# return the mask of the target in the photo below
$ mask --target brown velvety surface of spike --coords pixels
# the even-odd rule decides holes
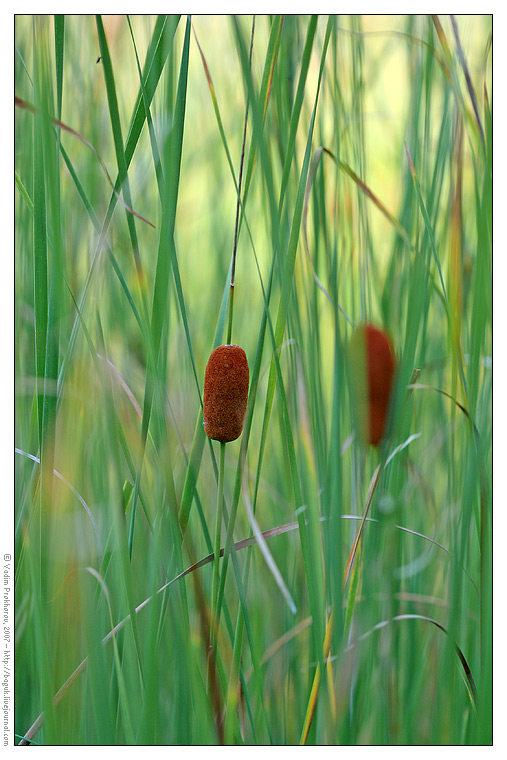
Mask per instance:
[[[361,325],[356,331],[350,343],[355,345],[354,349],[357,362],[358,350],[362,353],[363,373],[366,377],[367,385],[366,393],[363,392],[363,398],[359,400],[360,429],[363,440],[373,445],[378,445],[384,436],[386,421],[396,364],[391,342],[385,332],[371,325]]]
[[[225,443],[235,440],[241,435],[247,406],[249,379],[249,369],[246,354],[240,346],[234,345],[221,345],[211,353],[206,367],[205,374],[203,400],[203,411],[204,429],[209,438]]]

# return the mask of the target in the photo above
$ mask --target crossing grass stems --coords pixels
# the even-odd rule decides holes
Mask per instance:
[[[41,744],[298,744],[490,744],[492,735],[492,480],[491,475],[492,213],[491,17],[400,16],[378,17],[257,16],[251,17],[78,17],[16,16],[15,111],[16,476],[15,481],[16,735]],[[381,433],[372,442],[358,430],[348,346],[355,328],[375,324],[388,336],[397,363],[387,403],[383,395]],[[241,435],[216,447],[207,436],[205,368],[214,347],[232,343],[231,274],[234,287],[234,338],[248,357],[247,396],[241,395]]]

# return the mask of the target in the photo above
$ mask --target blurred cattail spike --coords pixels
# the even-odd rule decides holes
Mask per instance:
[[[242,433],[248,398],[249,370],[246,354],[239,345],[221,345],[211,353],[205,371],[203,402],[203,416],[205,432],[209,438],[225,443],[237,439]]]
[[[379,445],[385,433],[385,427],[396,363],[390,339],[385,332],[371,325],[362,325],[354,331],[349,344],[349,371],[356,423],[360,440],[365,444]]]

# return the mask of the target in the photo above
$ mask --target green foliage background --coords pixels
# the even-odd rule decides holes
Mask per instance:
[[[16,734],[21,738],[42,712],[30,738],[43,744],[298,744],[482,744],[491,742],[492,635],[491,580],[491,389],[492,163],[491,16],[256,17],[250,65],[251,17],[16,16],[15,39],[15,285],[16,471],[15,478]],[[249,357],[251,383],[245,431],[223,452],[224,522],[218,535],[225,554],[155,593],[185,569],[212,552],[220,461],[218,445],[205,439],[200,408],[204,371],[211,348],[226,341],[229,282],[246,103],[248,110],[232,333]],[[364,450],[354,438],[346,348],[353,326],[369,320],[389,331],[399,363],[386,437],[380,449]],[[349,579],[342,580],[372,482],[376,485]],[[266,537],[267,548],[232,546],[253,533],[249,511]],[[212,595],[218,592],[218,626],[213,629]]]

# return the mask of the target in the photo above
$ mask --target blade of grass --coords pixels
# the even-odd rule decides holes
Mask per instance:
[[[103,371],[97,359],[103,359],[97,351],[94,344],[82,315],[73,293],[67,283],[68,289],[78,316],[80,320],[84,335],[97,371],[99,378],[102,377]],[[123,453],[132,478],[135,479],[135,469],[125,437],[124,431],[118,419],[117,421],[116,430]],[[146,519],[152,533],[153,533],[153,524],[147,509],[143,494],[140,492],[139,497],[141,501]],[[107,367],[113,367],[112,363],[108,360],[106,360]]]
[[[161,233],[160,237],[153,294],[151,320],[151,337],[153,361],[158,362],[164,317],[167,313],[169,274],[169,260],[175,256],[174,243],[174,233],[181,161],[187,87],[190,35],[190,21],[188,18],[185,34],[172,128],[166,140],[164,152],[166,185],[164,193]],[[143,412],[141,452],[136,477],[132,506],[131,525],[129,535],[129,553],[132,554],[136,506],[140,483],[145,448],[149,427],[154,393],[152,375],[156,373],[156,367],[149,360],[147,368]]]
[[[364,633],[359,636],[357,640],[348,645],[344,651],[344,653],[351,651],[368,638],[375,632],[384,628],[392,623],[408,620],[421,620],[432,623],[436,627],[448,636],[448,630],[437,621],[427,616],[412,613],[398,615],[388,620],[383,620]],[[477,691],[471,670],[465,657],[460,647],[455,643],[455,649],[464,671],[466,680],[465,683],[470,699],[472,706],[476,709]],[[336,659],[336,656],[328,657],[328,662]]]
[[[143,688],[143,674],[140,639],[134,613],[135,608],[133,599],[132,570],[130,564],[123,498],[123,484],[120,465],[118,445],[116,438],[117,429],[116,420],[116,412],[110,374],[102,363],[101,369],[104,393],[107,401],[106,405],[108,418],[108,429],[110,436],[110,451],[113,465],[115,498],[111,506],[113,526],[116,540],[116,547],[123,576],[124,586],[131,623],[139,672],[141,692]],[[98,347],[103,356],[107,357],[102,326],[98,310],[96,314],[97,319]]]
[[[33,193],[34,201],[33,207],[34,211],[33,239],[34,261],[34,301],[36,372],[38,389],[37,400],[39,440],[39,448],[42,449],[42,434],[45,366],[48,309],[47,260],[47,231],[44,168],[44,156],[42,146],[42,124],[38,118],[33,125],[33,165],[34,187],[38,191]]]
[[[284,580],[269,549],[254,515],[251,503],[247,492],[245,483],[243,489],[243,497],[253,534],[269,569],[282,595],[286,601],[293,615],[297,614],[297,608]]]
[[[457,47],[458,55],[465,77],[468,90],[472,104],[484,151],[486,149],[484,132],[480,118],[476,95],[465,56],[462,48],[455,17],[452,13],[450,16]]]
[[[283,16],[276,15],[273,20],[270,33],[263,72],[259,95],[259,107],[262,107],[262,119],[257,119],[257,129],[253,130],[249,153],[242,203],[244,212],[252,178],[254,169],[259,140],[257,133],[261,121],[264,123],[270,98],[272,81],[275,67],[279,51],[283,22]],[[240,229],[243,219],[243,213],[240,222]],[[305,64],[303,58],[303,67]]]
[[[90,508],[81,495],[67,479],[58,471],[54,468],[53,474],[66,485],[78,500],[85,510],[89,518],[93,528],[97,542],[97,547],[99,554],[103,553],[100,538],[96,521]],[[40,458],[22,450],[16,447],[14,448],[15,452],[22,456],[26,457],[40,465]]]
[[[51,118],[52,123],[58,128],[70,134],[75,137],[88,147],[94,154],[98,161],[109,183],[113,190],[113,194],[124,207],[128,213],[137,217],[152,227],[155,227],[150,221],[139,214],[126,203],[119,195],[112,181],[106,166],[91,143],[86,140],[83,136],[59,119],[55,118]],[[15,97],[15,103],[16,107],[27,111],[37,116],[39,115],[39,110],[29,103],[16,96]]]
[[[123,673],[117,641],[115,634],[112,637],[115,665],[116,665],[116,674],[118,681],[120,697],[120,709],[122,714],[127,742],[132,746],[135,742],[133,727],[129,707],[129,701]],[[93,567],[86,567],[85,570],[96,579],[99,584],[106,601],[111,625],[113,629],[113,621],[109,591],[105,582],[101,575]]]
[[[169,17],[158,16],[147,54],[144,73],[146,91],[150,102],[154,95],[164,66],[172,46],[172,40],[180,17]],[[117,202],[120,183],[117,177],[109,203],[90,268],[79,303],[81,311],[83,311],[92,279],[106,235]],[[139,91],[125,147],[125,160],[128,168],[139,141],[145,118],[145,114],[141,91]],[[80,322],[76,315],[69,341],[69,346],[63,360],[58,381],[60,394],[77,337]]]
[[[97,15],[96,20],[102,62],[106,87],[110,119],[118,168],[118,175],[122,192],[125,197],[126,203],[131,209],[132,205],[128,175],[127,162],[125,157],[121,125],[117,99],[114,74],[106,36],[101,16]],[[135,223],[132,215],[127,214],[127,220],[141,294],[145,298],[144,278]]]
[[[149,131],[150,139],[160,198],[162,203],[164,203],[164,190],[165,184],[163,170],[159,151],[154,128],[150,112],[150,104],[142,76],[134,37],[129,17],[127,16],[135,53],[141,88]],[[198,394],[202,406],[201,396],[191,339],[182,287],[175,245],[170,245],[171,261],[181,315],[183,320],[184,328]]]

